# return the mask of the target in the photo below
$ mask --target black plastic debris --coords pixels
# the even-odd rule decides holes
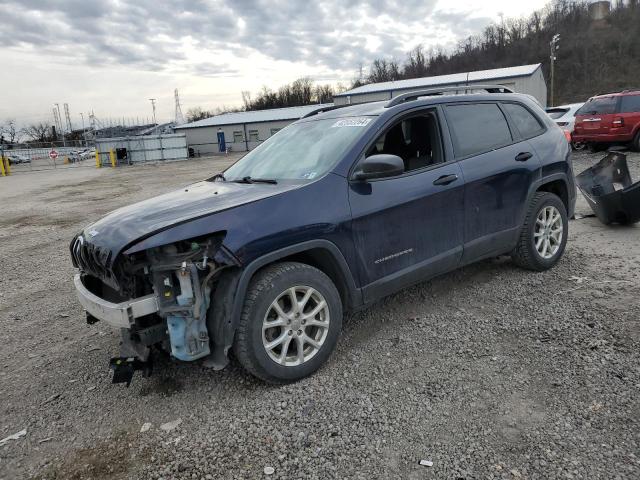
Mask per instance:
[[[630,224],[640,221],[640,181],[633,184],[627,163],[626,155],[615,151],[609,153],[597,164],[579,174],[576,178],[579,187],[582,193],[599,220],[605,224],[615,223],[624,224]]]
[[[126,383],[126,386],[129,387],[135,371],[140,370],[143,372],[143,376],[148,377],[152,374],[152,364],[151,357],[146,361],[142,361],[132,357],[115,357],[110,360],[110,367],[113,371],[113,377],[112,382],[113,384],[120,383]]]

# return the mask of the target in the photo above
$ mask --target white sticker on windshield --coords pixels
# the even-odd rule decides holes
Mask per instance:
[[[363,127],[367,125],[371,122],[371,118],[362,117],[360,118],[353,118],[343,119],[338,121],[332,125],[332,128],[347,127]]]
[[[312,179],[316,177],[317,173],[317,172],[314,171],[303,175],[302,178],[307,179]]]

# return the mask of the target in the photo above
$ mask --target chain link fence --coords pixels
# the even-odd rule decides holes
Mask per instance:
[[[112,167],[145,163],[154,163],[187,159],[190,155],[184,134],[163,134],[113,138],[102,138],[91,141],[74,141],[38,143],[34,142],[17,144],[0,143],[0,175],[5,176],[29,172],[87,167],[91,168]]]
[[[46,170],[86,167],[95,167],[95,145],[88,141],[81,140],[77,141],[53,142],[36,142],[13,144],[6,143],[0,144],[0,155],[4,160],[3,171],[4,175]]]

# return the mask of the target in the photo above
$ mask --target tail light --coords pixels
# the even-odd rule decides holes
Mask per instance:
[[[619,118],[615,118],[612,123],[613,127],[620,127],[624,126],[624,119],[621,117],[617,117]]]
[[[563,134],[564,132],[565,137],[570,144],[572,142],[572,138],[571,133],[570,131],[566,130],[563,129]]]

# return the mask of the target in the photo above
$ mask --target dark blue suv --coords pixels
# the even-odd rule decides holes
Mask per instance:
[[[229,349],[248,372],[269,382],[291,382],[313,373],[328,359],[338,339],[344,312],[361,308],[400,289],[485,258],[510,253],[515,264],[538,272],[552,267],[563,254],[575,201],[574,181],[566,137],[530,96],[511,93],[500,87],[483,87],[486,93],[452,94],[446,90],[407,93],[388,101],[318,111],[283,129],[222,173],[182,189],[114,211],[76,235],[71,244],[72,259],[79,272],[74,282],[89,323],[104,321],[122,330],[121,356],[111,359],[115,382],[130,382],[134,369],[149,369],[152,349],[159,347],[181,361],[203,360],[208,367],[223,368],[228,362]]]

